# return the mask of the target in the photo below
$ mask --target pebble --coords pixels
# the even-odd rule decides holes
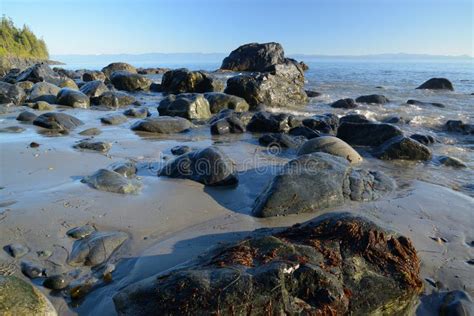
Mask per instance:
[[[53,275],[55,276],[51,276],[44,280],[43,285],[45,287],[54,290],[61,290],[66,288],[70,283],[70,277],[66,275]]]

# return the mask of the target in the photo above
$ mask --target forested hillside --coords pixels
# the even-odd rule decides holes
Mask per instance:
[[[42,39],[38,39],[26,25],[21,28],[16,28],[11,19],[4,16],[1,18],[0,31],[0,57],[20,57],[24,58],[47,59],[50,57],[45,43]]]

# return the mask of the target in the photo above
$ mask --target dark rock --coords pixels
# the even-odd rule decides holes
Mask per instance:
[[[77,149],[83,149],[105,153],[109,151],[112,147],[112,144],[107,142],[100,141],[96,142],[88,141],[89,140],[84,140],[82,141],[81,141],[75,145],[73,147]]]
[[[121,71],[125,71],[131,73],[137,73],[137,72],[136,68],[129,64],[121,62],[116,62],[110,64],[102,69],[102,71],[107,78],[111,78],[111,76],[114,72]]]
[[[30,81],[23,81],[15,84],[15,86],[16,86],[22,89],[27,93],[31,90],[34,85],[34,83]]]
[[[121,163],[116,163],[114,164],[109,168],[127,178],[132,178],[136,176],[137,170],[135,163],[131,162],[119,162]]]
[[[64,88],[59,91],[59,92],[57,96],[57,103],[61,105],[70,106],[76,108],[81,108],[85,109],[90,107],[90,101],[88,96],[81,92],[76,90],[73,90],[68,88]]]
[[[307,96],[307,97],[311,98],[316,97],[318,97],[322,95],[322,93],[314,91],[309,90],[305,90],[305,92]]]
[[[151,84],[151,80],[141,75],[135,73],[131,73],[124,71],[117,71],[112,74],[110,79],[115,88],[119,90],[132,91],[139,91],[148,90]]]
[[[209,102],[210,108],[211,113],[217,113],[224,109],[231,109],[237,112],[245,112],[249,110],[249,106],[247,102],[242,98],[236,96],[218,92],[213,92],[209,93],[205,93],[204,96],[207,100]]]
[[[49,111],[54,110],[54,106],[45,101],[37,101],[33,104],[32,108],[41,111]]]
[[[432,106],[440,108],[445,108],[445,105],[440,103],[429,102],[425,102],[411,99],[406,102],[408,104],[420,106]]]
[[[92,175],[84,177],[81,181],[98,190],[102,191],[125,194],[136,194],[140,192],[141,186],[138,182],[130,180],[126,178],[117,172],[105,169],[100,169]]]
[[[147,118],[136,123],[130,128],[135,131],[141,131],[155,133],[162,133],[167,134],[184,132],[190,129],[192,125],[188,120],[179,117],[161,116],[162,117]]]
[[[220,69],[236,71],[255,71],[262,72],[269,71],[274,65],[283,63],[286,61],[283,48],[279,43],[272,42],[263,44],[255,43],[245,44],[232,51],[229,56],[224,59]]]
[[[98,97],[109,90],[105,84],[102,81],[98,80],[93,80],[95,81],[90,81],[81,86],[80,91],[86,95],[90,98],[94,98]]]
[[[447,130],[451,132],[455,132],[465,134],[474,134],[474,124],[469,124],[461,122],[463,121],[457,120],[448,120],[445,126]]]
[[[324,153],[320,152],[301,156],[286,164],[282,170],[259,196],[256,201],[252,212],[255,216],[264,217],[312,212],[316,212],[327,208],[341,205],[350,200],[357,201],[368,201],[376,199],[387,191],[392,190],[394,186],[393,181],[381,173],[372,171],[353,169],[346,159]]]
[[[61,80],[60,76],[56,73],[45,63],[38,63],[28,68],[19,74],[16,79],[17,82],[26,81],[30,81],[35,83],[40,82],[46,82],[51,83],[57,85]]]
[[[455,291],[451,291],[446,294],[443,299],[442,305],[440,306],[439,313],[440,316],[467,316],[474,315],[474,304],[471,298],[468,293],[463,291],[457,290]]]
[[[137,101],[133,96],[121,91],[108,91],[103,93],[98,97],[92,98],[91,100],[94,105],[101,105],[112,108],[117,108],[127,106]]]
[[[13,243],[4,247],[4,249],[8,254],[14,258],[18,258],[22,257],[28,253],[30,251],[28,247],[22,244],[18,243]]]
[[[448,79],[444,78],[431,78],[415,89],[420,89],[441,90],[449,90],[454,91],[454,88],[452,84]]]
[[[43,285],[45,287],[49,289],[56,290],[60,290],[64,289],[68,287],[71,281],[71,277],[68,276],[64,274],[59,274],[61,275],[54,275],[49,277],[44,280]]]
[[[77,227],[71,229],[66,232],[67,236],[68,236],[74,239],[81,239],[86,237],[90,235],[97,230],[92,226],[88,224],[86,225],[85,225]]]
[[[256,231],[247,239],[217,246],[185,264],[126,287],[112,298],[119,315],[288,315],[375,315],[381,311],[386,315],[410,315],[423,288],[420,276],[420,260],[410,239],[381,227],[365,218],[344,213],[327,215],[302,225],[296,225],[285,230],[279,229]]]
[[[160,103],[158,107],[158,111],[161,116],[165,115],[168,116],[176,116],[183,117],[189,119],[209,119],[212,115],[210,109],[209,103],[202,94],[192,93],[183,93],[176,95],[169,95],[164,99]]]
[[[177,69],[168,71],[163,75],[161,84],[161,88],[163,92],[175,94],[184,93],[200,93],[218,91],[222,91],[222,85],[219,86],[216,80],[206,73],[202,71],[190,71],[186,68]]]
[[[415,140],[424,145],[429,145],[434,143],[435,141],[435,140],[432,136],[428,135],[416,134],[414,134],[409,137]]]
[[[260,137],[258,141],[259,141],[260,145],[271,147],[286,148],[295,148],[297,147],[297,143],[293,140],[293,138],[285,134],[279,133],[271,133],[269,134],[265,134]]]
[[[341,124],[345,122],[352,123],[370,123],[371,121],[361,114],[351,114],[344,116],[339,119],[339,123]]]
[[[309,66],[305,63],[302,61],[300,61],[299,63],[300,67],[304,70],[302,71],[306,71],[309,70]]]
[[[393,125],[384,123],[381,124],[377,123],[354,123],[344,122],[338,127],[337,137],[340,138],[351,145],[366,146],[378,146],[390,139],[396,136],[403,135],[403,132],[397,127]]]
[[[161,84],[156,83],[152,83],[149,88],[150,91],[155,92],[159,92],[159,93],[163,92],[163,88],[162,88]]]
[[[467,167],[466,164],[459,159],[454,157],[446,156],[441,156],[437,159],[440,164],[450,167],[457,168],[465,168]]]
[[[123,114],[130,117],[139,118],[145,118],[152,115],[150,114],[147,108],[131,108],[124,111]]]
[[[268,112],[256,112],[253,116],[247,126],[247,130],[251,132],[270,132],[272,133],[287,132],[290,130],[289,115],[283,113],[275,114]]]
[[[78,133],[79,135],[88,136],[96,136],[100,134],[101,134],[101,130],[97,128],[91,128],[84,130]]]
[[[331,104],[331,107],[336,108],[341,108],[350,109],[358,107],[354,100],[350,98],[345,98],[347,99],[341,99],[336,101]]]
[[[29,145],[30,148],[36,148],[40,147],[40,144],[35,142],[31,142]]]
[[[60,92],[61,88],[53,84],[46,82],[37,82],[32,88],[29,95],[28,99],[30,102],[45,101],[51,104],[55,104],[57,99],[56,98],[57,94]]]
[[[288,133],[293,136],[302,136],[308,139],[312,139],[320,136],[320,133],[305,126],[297,126],[299,127],[292,128]]]
[[[68,131],[73,129],[81,125],[84,125],[82,121],[70,115],[63,113],[48,112],[40,115],[33,122],[33,124],[47,129],[52,129],[62,131]]]
[[[27,111],[23,111],[17,116],[16,120],[26,122],[33,122],[37,117],[37,115],[31,112]]]
[[[363,160],[361,156],[349,145],[340,139],[336,137],[330,136],[322,136],[306,141],[299,149],[297,155],[299,156],[316,152],[322,152],[337,156],[344,158],[351,163],[358,163]]]
[[[118,125],[123,123],[127,121],[127,117],[120,113],[116,113],[114,114],[110,114],[101,118],[100,119],[103,124],[112,125]]]
[[[106,80],[106,77],[104,73],[100,71],[87,71],[82,74],[82,79],[84,82],[97,81],[95,80],[103,82]]]
[[[301,106],[306,104],[308,100],[304,87],[304,73],[299,67],[292,62],[288,62],[284,64],[274,65],[271,71],[263,73],[259,73],[245,74],[232,77],[227,80],[227,86],[224,92],[228,94],[235,95],[245,99],[253,110],[259,105],[264,104],[271,107],[288,107]]]
[[[315,131],[327,134],[333,133],[337,130],[338,122],[338,118],[335,122],[332,117],[331,117],[323,115],[321,116],[317,116],[310,118],[304,119],[302,122],[303,125]]]
[[[45,269],[40,266],[30,262],[26,261],[22,261],[21,264],[21,270],[24,275],[31,279],[33,279],[41,277],[45,275]]]
[[[184,145],[179,145],[181,146],[176,146],[170,149],[172,154],[177,156],[185,154],[192,151],[191,147]]]
[[[22,127],[18,126],[7,126],[9,127],[0,128],[0,133],[21,133],[26,130]]]
[[[203,149],[190,152],[179,156],[167,163],[158,173],[159,176],[167,176],[173,178],[180,178],[189,179],[211,186],[233,185],[238,183],[238,178],[235,170],[233,161],[224,153],[219,149],[215,147],[208,147]]]
[[[67,263],[72,266],[76,266],[85,265],[94,267],[107,262],[111,255],[128,239],[128,235],[123,232],[93,232],[92,234],[82,239],[75,241]]]
[[[63,88],[68,88],[74,90],[79,90],[78,86],[77,85],[74,80],[71,79],[66,77],[67,78],[62,78],[58,84],[58,87]]]
[[[0,81],[0,103],[12,103],[16,105],[19,105],[26,100],[26,94],[24,90],[20,87],[16,85]]]
[[[18,81],[16,81],[17,76],[21,73],[21,69],[17,68],[12,68],[8,70],[8,71],[0,80],[0,81],[5,82],[12,84],[14,84]]]
[[[248,124],[252,118],[254,114],[249,112],[235,112],[234,110],[228,109],[223,109],[215,115],[210,119],[209,118],[208,124],[212,125],[212,124],[221,119],[225,119],[230,117],[234,117],[240,120],[244,125],[244,126]]]
[[[245,127],[243,122],[236,116],[228,116],[228,117],[218,120],[211,124],[210,130],[212,135],[220,135],[230,133],[241,133],[245,132]]]
[[[359,103],[376,104],[384,104],[389,102],[389,101],[386,97],[382,95],[373,94],[371,95],[366,95],[358,97],[355,101]]]
[[[375,150],[375,154],[379,159],[388,160],[398,159],[411,160],[430,160],[432,156],[431,152],[429,148],[413,139],[402,136],[396,136],[382,144]]]
[[[153,74],[163,74],[170,70],[169,68],[163,68],[157,67],[159,68],[138,68],[137,71],[140,74],[146,75]]]

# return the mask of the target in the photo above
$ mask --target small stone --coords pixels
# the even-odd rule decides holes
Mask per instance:
[[[107,142],[97,141],[99,142],[92,142],[85,140],[81,141],[75,145],[73,147],[77,149],[83,149],[87,150],[96,151],[104,153],[109,151],[112,147],[112,144]]]
[[[35,142],[31,142],[29,145],[29,147],[34,148],[36,148],[40,146],[40,144]]]
[[[45,279],[43,283],[43,286],[50,289],[55,290],[61,290],[67,288],[71,281],[71,279],[69,276],[61,274],[62,275],[57,275],[51,276]]]
[[[29,252],[29,248],[26,246],[22,244],[17,243],[13,243],[8,245],[4,248],[11,256],[15,258],[19,258],[25,255]]]
[[[44,276],[44,269],[38,265],[35,264],[27,261],[22,261],[21,264],[21,270],[24,275],[31,279],[32,279]]]
[[[121,124],[127,121],[127,117],[122,114],[113,114],[103,117],[100,119],[102,123],[110,125],[116,125]]]
[[[78,133],[81,135],[86,136],[95,136],[101,134],[101,130],[97,128],[91,128],[84,130]]]

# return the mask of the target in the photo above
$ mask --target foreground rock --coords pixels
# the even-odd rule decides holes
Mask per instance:
[[[0,103],[12,103],[16,105],[20,105],[26,98],[26,95],[24,90],[20,87],[16,85],[4,82],[0,82]]]
[[[231,52],[229,56],[224,59],[221,66],[221,69],[235,71],[250,71],[263,72],[270,71],[273,65],[285,63],[285,59],[283,47],[279,43],[271,42],[262,44],[256,43],[251,43],[243,45]]]
[[[136,68],[129,64],[121,62],[116,62],[110,64],[102,69],[102,71],[107,78],[110,78],[113,73],[119,71],[125,71],[131,73],[137,73],[137,72]]]
[[[63,113],[48,112],[40,115],[33,122],[33,124],[44,128],[49,129],[60,131],[66,131],[66,132],[84,124],[82,121],[70,115]]]
[[[247,126],[247,129],[252,132],[271,132],[275,133],[282,132],[288,132],[292,127],[296,127],[291,124],[291,117],[287,114],[282,113],[278,113],[274,114],[269,112],[256,112],[253,116]]]
[[[368,201],[376,199],[394,187],[393,181],[388,178],[382,173],[352,168],[346,159],[320,152],[307,155],[303,155],[287,163],[282,170],[259,196],[252,211],[255,216],[265,217],[312,212],[316,212],[327,208],[341,205],[349,200],[356,201]]]
[[[98,97],[109,90],[105,84],[102,81],[98,80],[93,80],[95,81],[90,81],[85,84],[81,86],[80,91],[86,95],[90,98],[94,98]]]
[[[105,169],[100,169],[90,176],[85,177],[80,181],[98,190],[103,191],[124,194],[136,194],[140,192],[141,186],[138,182],[126,178],[117,172]]]
[[[460,120],[448,120],[445,125],[446,129],[451,132],[454,132],[464,134],[474,134],[474,124],[465,123]]]
[[[64,88],[59,91],[59,92],[57,96],[57,103],[61,105],[70,106],[76,108],[81,108],[85,109],[89,108],[90,104],[90,102],[89,97],[80,91],[74,90],[68,88]]]
[[[190,71],[184,68],[167,71],[162,77],[161,88],[163,92],[175,94],[184,93],[200,93],[218,91],[222,91],[223,87],[218,85],[220,84],[208,74],[202,71]]]
[[[59,92],[62,89],[57,86],[53,84],[45,82],[39,82],[35,84],[34,85],[31,90],[28,99],[28,101],[32,102],[43,101],[53,104],[56,103],[56,97]]]
[[[441,90],[447,90],[454,91],[454,88],[452,84],[448,79],[444,78],[431,78],[415,89],[420,89]]]
[[[128,235],[123,232],[94,232],[82,239],[75,241],[68,260],[68,264],[72,266],[79,266],[84,265],[93,267],[105,263],[116,250],[128,239]]]
[[[359,103],[376,104],[384,104],[389,102],[389,101],[386,97],[382,95],[373,94],[371,95],[366,95],[358,97],[355,101]]]
[[[298,156],[299,156],[316,152],[322,152],[337,156],[344,158],[351,163],[358,163],[363,160],[361,156],[349,145],[340,139],[336,137],[328,136],[322,136],[307,141],[299,148],[298,152]]]
[[[212,115],[210,109],[209,103],[202,94],[192,93],[183,93],[176,95],[170,95],[161,101],[158,107],[158,111],[160,115],[171,116],[177,116],[182,117],[188,119],[209,119]]]
[[[375,155],[380,159],[387,160],[401,159],[406,160],[430,160],[432,156],[431,151],[429,148],[415,140],[414,139],[402,136],[397,136],[384,143],[375,151]]]
[[[0,315],[33,315],[54,316],[58,315],[50,301],[37,289],[32,285],[15,276],[4,276],[0,275]]]
[[[333,214],[303,225],[296,225],[285,230],[255,231],[252,237],[238,242],[218,246],[185,265],[128,286],[113,297],[118,315],[149,315],[153,314],[172,315],[374,315],[383,311],[383,315],[406,315],[411,313],[423,286],[420,277],[420,262],[413,244],[408,238],[386,230],[366,219],[345,214]]]
[[[238,183],[238,177],[232,160],[224,153],[219,149],[215,147],[207,147],[207,148],[186,153],[175,158],[166,164],[158,173],[159,176],[167,176],[173,178],[178,178],[189,179],[211,186],[216,186],[233,185]]]
[[[132,125],[131,129],[135,131],[140,131],[154,133],[170,134],[175,133],[179,133],[184,132],[188,130],[192,127],[191,123],[187,120],[183,118],[177,117],[163,116],[158,117],[152,117],[139,121]]]
[[[204,96],[209,103],[210,107],[210,111],[214,114],[219,112],[224,109],[231,109],[237,112],[245,112],[249,110],[249,106],[245,99],[236,96],[218,92],[212,92],[210,93],[205,93]]]
[[[336,136],[351,145],[368,146],[378,146],[390,139],[397,136],[403,135],[403,132],[397,127],[391,124],[367,123],[356,123],[344,122],[339,127]]]
[[[110,79],[115,88],[119,90],[132,91],[141,91],[148,90],[152,82],[152,81],[144,76],[135,73],[131,73],[124,71],[117,71],[112,74]]]
[[[111,143],[101,141],[95,142],[84,140],[85,141],[81,141],[75,145],[73,147],[77,149],[83,149],[87,150],[96,151],[104,153],[108,152],[112,147]]]
[[[136,99],[132,96],[124,92],[120,91],[108,91],[101,94],[100,96],[92,98],[91,102],[95,105],[100,105],[111,108],[118,108],[127,106],[136,102]]]

